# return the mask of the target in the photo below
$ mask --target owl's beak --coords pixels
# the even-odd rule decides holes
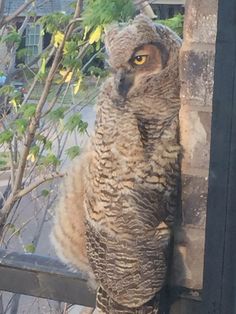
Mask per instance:
[[[130,89],[133,85],[134,81],[134,75],[130,72],[124,69],[119,69],[116,74],[115,77],[115,82],[117,90],[120,95],[125,98],[127,95]]]

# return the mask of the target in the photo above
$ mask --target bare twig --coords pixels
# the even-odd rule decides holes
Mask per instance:
[[[5,25],[10,23],[11,22],[18,16],[27,9],[29,5],[35,1],[36,0],[28,0],[28,1],[24,3],[18,8],[10,15],[6,16],[1,20],[0,24],[0,28]]]
[[[3,18],[0,24],[0,28],[5,25],[8,24],[12,21],[24,11],[25,11],[28,6],[29,8],[29,5],[33,3],[36,0],[29,0],[23,4],[18,8],[10,15]]]
[[[12,146],[12,145],[10,142],[9,145],[10,158],[11,166],[11,184],[14,185],[15,175],[15,171],[14,156]]]
[[[11,49],[11,55],[10,62],[8,68],[7,82],[8,80],[9,82],[10,74],[15,71],[16,58],[17,48],[18,50],[18,45],[16,42]],[[18,33],[21,37],[22,36],[26,28],[30,18],[29,16],[26,16],[21,26],[18,31]]]
[[[11,168],[10,166],[11,172],[11,182],[10,180],[11,187],[14,183],[15,177],[15,172],[14,157],[12,145],[11,141],[8,145],[8,147],[10,154],[10,158]],[[2,122],[3,129],[6,130],[6,127],[4,122]]]
[[[3,19],[5,7],[5,4],[6,0],[0,0],[0,25],[2,20]]]
[[[150,6],[149,1],[145,0],[133,0],[134,4],[140,12],[146,15],[152,19],[157,17],[153,11],[152,7]]]
[[[78,0],[75,11],[74,17],[67,27],[65,33],[65,35],[57,50],[51,67],[46,80],[43,92],[37,105],[35,114],[31,120],[28,128],[23,150],[20,158],[15,180],[14,185],[12,191],[10,195],[6,201],[0,212],[0,234],[5,222],[12,208],[17,200],[18,199],[31,191],[40,184],[44,182],[46,178],[44,178],[34,183],[28,187],[25,187],[22,191],[21,188],[22,182],[27,162],[27,157],[29,153],[31,145],[34,139],[36,131],[38,127],[42,112],[44,106],[50,90],[54,76],[59,66],[63,53],[64,46],[66,41],[73,31],[75,22],[77,22],[81,12],[81,8],[82,0]]]
[[[100,53],[105,51],[105,47],[103,47],[99,49],[88,61],[82,68],[81,70],[83,73],[92,62]]]
[[[41,55],[45,53],[51,49],[52,49],[48,57],[48,61],[55,52],[56,48],[51,44],[49,44],[42,52],[42,53],[37,56],[30,61],[29,63],[22,65],[22,67],[18,68],[13,71],[9,73],[8,74],[8,80],[9,80],[16,75],[18,75],[26,69],[28,68],[29,69],[40,60],[41,56]]]
[[[10,220],[9,218],[8,224],[4,226],[3,234],[1,239],[0,240],[0,245],[1,247],[4,242],[5,238],[5,237],[7,233],[7,229],[6,227],[7,225],[11,225],[14,224],[13,219],[14,221],[14,217],[16,214],[21,202],[21,200],[19,199],[16,205],[13,210],[12,209]],[[6,242],[5,247],[7,250],[7,244]]]
[[[39,186],[43,183],[54,179],[57,178],[65,176],[65,173],[61,173],[57,172],[56,173],[52,173],[41,177],[35,181],[33,182],[29,185],[22,189],[17,193],[15,197],[18,199],[29,193],[33,190]]]
[[[29,99],[33,91],[34,90],[39,79],[39,77],[40,76],[36,75],[33,81],[33,82],[30,87],[29,91],[28,91],[26,96],[25,96],[23,101],[22,104],[23,105],[25,105]],[[51,54],[55,52],[55,47],[52,47],[52,45],[51,46],[50,45],[51,51],[46,61],[46,65],[51,57]]]
[[[32,242],[36,248],[39,242],[41,236],[44,225],[47,220],[47,216],[50,208],[55,201],[56,197],[56,195],[55,194],[52,200],[49,196],[47,199],[48,200],[44,207],[43,218],[42,216],[41,221],[38,225],[38,229],[36,233],[34,235]],[[39,204],[35,205],[40,208],[41,208],[41,200],[40,203],[37,199],[37,203]]]
[[[32,217],[30,218],[26,221],[23,223],[22,224],[20,227],[15,230],[7,240],[6,245],[7,246],[10,241],[13,237],[21,232],[34,218],[35,217]]]

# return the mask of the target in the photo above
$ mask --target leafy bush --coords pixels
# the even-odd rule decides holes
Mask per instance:
[[[184,15],[180,14],[178,14],[172,18],[164,20],[156,20],[156,22],[167,26],[174,31],[182,38],[183,36],[183,31]]]
[[[85,10],[83,16],[84,20],[83,25],[92,28],[96,27],[99,25],[105,25],[110,23],[114,21],[126,21],[134,15],[135,11],[134,4],[133,6],[133,1],[129,0],[87,0],[85,4]]]

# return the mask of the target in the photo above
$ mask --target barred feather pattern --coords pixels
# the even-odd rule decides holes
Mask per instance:
[[[170,252],[170,244],[172,235],[171,228],[175,220],[177,210],[180,167],[179,163],[180,147],[178,137],[178,115],[180,104],[179,93],[178,55],[181,42],[171,31],[160,26],[158,35],[169,50],[169,58],[167,66],[159,73],[151,73],[144,76],[141,84],[131,90],[125,100],[117,92],[113,76],[107,79],[101,91],[97,105],[97,116],[94,134],[83,156],[75,163],[65,184],[63,195],[59,204],[52,237],[56,248],[61,256],[75,266],[90,273],[98,288],[97,299],[97,309],[99,313],[122,314],[159,313],[160,292],[166,283]],[[145,24],[146,30],[151,22],[142,16],[137,24]],[[114,38],[109,49],[111,54],[116,41]]]
[[[100,287],[98,291],[97,292],[97,308],[99,308],[98,312],[106,313],[123,314],[162,314],[164,313],[160,313],[159,309],[160,303],[160,294],[155,295],[154,298],[138,308],[129,308],[121,305],[117,303],[112,299],[109,296],[104,290]]]

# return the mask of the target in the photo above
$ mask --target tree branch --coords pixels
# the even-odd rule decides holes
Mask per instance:
[[[65,173],[55,172],[57,173],[52,173],[41,177],[36,180],[37,181],[32,182],[32,183],[21,190],[16,194],[16,198],[18,199],[24,196],[29,193],[33,190],[39,186],[43,183],[50,181],[56,178],[64,177],[65,175]]]
[[[134,4],[140,12],[152,19],[156,18],[157,17],[153,11],[153,10],[148,1],[146,0],[133,0]]]
[[[0,27],[4,26],[6,24],[10,23],[12,21],[18,16],[31,4],[36,0],[29,0],[23,4],[18,8],[10,15],[3,18],[0,24]]]
[[[28,64],[25,64],[21,67],[16,69],[9,73],[8,74],[8,80],[12,79],[11,78],[25,70],[27,68],[31,68],[34,64],[40,60],[42,54],[46,53],[48,50],[52,49],[52,53],[50,53],[49,58],[52,56],[55,51],[55,46],[54,48],[52,44],[50,44],[42,51],[43,52],[31,60]]]
[[[51,87],[54,76],[57,70],[61,60],[63,53],[64,46],[66,41],[70,36],[75,26],[75,22],[77,22],[79,17],[80,17],[83,0],[78,0],[77,3],[73,19],[66,28],[65,33],[63,40],[60,45],[57,49],[52,65],[47,76],[43,92],[39,100],[36,110],[35,114],[31,120],[28,128],[26,137],[19,162],[14,184],[12,191],[5,203],[0,211],[0,237],[6,220],[12,208],[19,197],[26,194],[24,191],[25,189],[29,192],[44,181],[32,183],[31,188],[26,188],[21,191],[22,182],[24,175],[27,162],[27,157],[34,139],[36,131],[38,127],[42,112],[43,108],[45,104]]]
[[[11,55],[10,62],[8,68],[8,74],[7,81],[9,81],[9,73],[13,72],[15,70],[16,58],[16,57],[18,45],[17,43],[15,44],[14,44],[11,50]],[[18,31],[18,33],[21,37],[26,28],[30,18],[29,16],[26,16],[21,26]]]
[[[0,0],[0,25],[4,15],[5,4],[6,0]]]

